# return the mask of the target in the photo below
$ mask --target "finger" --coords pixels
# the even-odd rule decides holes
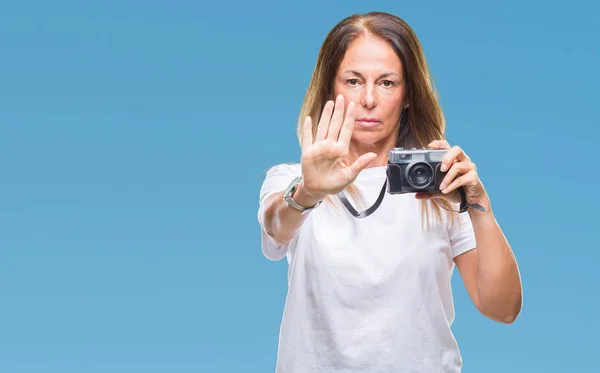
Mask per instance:
[[[447,186],[451,184],[455,178],[461,174],[465,174],[471,170],[469,163],[465,162],[457,162],[452,165],[445,176],[440,185],[440,190],[443,190],[447,188]]]
[[[327,138],[336,141],[338,140],[339,132],[343,122],[344,114],[344,96],[340,94],[336,99],[335,106],[327,134]]]
[[[368,166],[369,163],[375,159],[377,155],[371,152],[361,155],[347,170],[351,171],[350,172],[350,177],[353,181],[363,169]]]
[[[451,147],[449,143],[445,140],[433,140],[428,146],[429,148],[440,149],[450,149]]]
[[[430,200],[439,198],[443,198],[448,199],[448,196],[446,196],[440,192],[436,193],[426,192],[416,192],[415,194],[415,198],[419,200]]]
[[[334,105],[332,100],[326,102],[321,115],[317,129],[317,135],[315,141],[319,141],[325,139],[328,129]]]
[[[348,105],[346,112],[345,118],[339,136],[338,141],[344,145],[344,146],[348,146],[351,139],[354,126],[355,122],[355,104],[352,100]]]
[[[454,146],[446,153],[442,160],[441,171],[445,172],[457,161],[468,161],[469,159],[464,152],[459,146]]]
[[[443,190],[442,191],[443,194],[447,194],[452,192],[456,190],[458,187],[472,185],[476,183],[477,177],[475,172],[469,172],[458,177],[453,181]]]
[[[432,193],[422,192],[418,192],[416,193],[415,194],[415,198],[421,200],[428,200],[434,198],[434,194]]]
[[[307,116],[304,121],[303,126],[302,141],[301,148],[304,149],[308,148],[313,143],[312,124],[312,120],[310,116]]]

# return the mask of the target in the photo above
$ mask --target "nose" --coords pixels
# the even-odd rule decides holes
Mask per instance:
[[[361,101],[361,105],[367,109],[370,109],[374,108],[377,104],[377,102],[375,94],[375,89],[373,84],[367,84],[369,85],[365,85],[365,87],[362,93]]]

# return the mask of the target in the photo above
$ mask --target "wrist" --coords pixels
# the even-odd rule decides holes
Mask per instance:
[[[310,207],[315,205],[320,202],[326,197],[323,196],[315,195],[307,191],[305,187],[303,182],[298,184],[298,185],[296,190],[292,196],[293,199],[299,204],[306,207]]]
[[[475,203],[483,207],[484,211],[482,211],[475,209],[469,209],[469,213],[472,219],[486,220],[490,218],[494,219],[490,201],[487,195],[481,198],[469,203]]]

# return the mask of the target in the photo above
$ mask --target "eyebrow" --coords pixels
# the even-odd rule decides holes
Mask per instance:
[[[391,75],[394,75],[398,77],[402,77],[397,73],[393,72],[389,72],[380,75],[379,78],[383,78],[387,77]],[[349,73],[351,73],[358,76],[362,78],[364,78],[364,76],[360,73],[354,70],[347,70],[343,72],[344,74]]]

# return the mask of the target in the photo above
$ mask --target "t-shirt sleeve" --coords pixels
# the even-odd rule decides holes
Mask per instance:
[[[450,225],[449,230],[449,236],[453,257],[457,256],[476,248],[476,242],[472,223],[469,214],[465,212],[459,214],[459,220]]]
[[[274,239],[266,233],[264,222],[264,210],[266,206],[265,202],[267,198],[274,194],[285,190],[293,180],[301,174],[299,165],[291,164],[281,164],[270,168],[267,172],[261,188],[259,198],[258,219],[261,229],[261,247],[263,255],[269,260],[276,261],[284,258],[295,241],[294,239],[285,245],[280,245],[274,241]]]

